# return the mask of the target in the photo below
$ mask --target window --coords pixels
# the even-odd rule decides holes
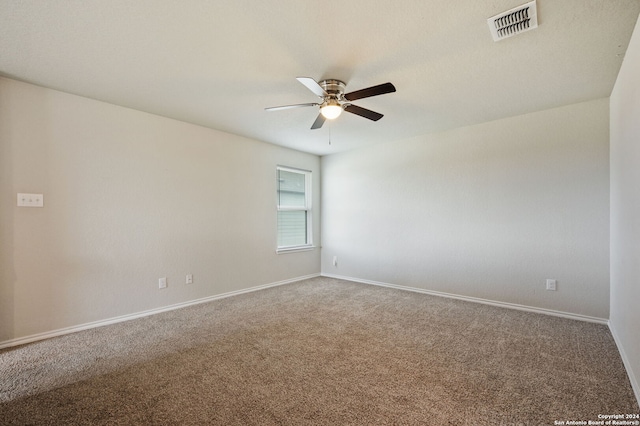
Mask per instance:
[[[277,252],[284,252],[312,248],[311,203],[311,172],[284,167],[277,167]]]

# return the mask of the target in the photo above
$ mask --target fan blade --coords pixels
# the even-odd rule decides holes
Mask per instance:
[[[305,86],[312,92],[319,97],[323,98],[329,94],[313,79],[308,77],[297,77],[297,80]]]
[[[383,117],[383,114],[378,113],[368,109],[349,104],[344,107],[345,111],[358,115],[373,121],[377,121]]]
[[[312,106],[317,106],[320,104],[316,103],[307,103],[303,104],[298,104],[281,106],[271,107],[265,108],[266,111],[272,111],[288,109],[289,109]]]
[[[321,114],[319,114],[317,118],[314,122],[311,128],[312,130],[321,128],[325,121],[325,117]]]
[[[396,90],[392,83],[388,82],[383,84],[378,85],[345,94],[344,97],[346,100],[351,101],[374,96],[395,92]]]

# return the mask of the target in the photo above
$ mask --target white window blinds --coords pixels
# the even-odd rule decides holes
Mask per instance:
[[[277,167],[277,197],[278,201],[277,212],[277,246],[279,251],[285,251],[289,249],[309,248],[312,244],[311,237],[311,172],[282,167]]]

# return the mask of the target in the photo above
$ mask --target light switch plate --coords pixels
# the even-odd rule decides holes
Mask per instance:
[[[43,194],[19,193],[17,195],[17,206],[22,207],[43,207]]]

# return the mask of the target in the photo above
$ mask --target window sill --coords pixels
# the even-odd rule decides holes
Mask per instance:
[[[280,248],[276,249],[276,253],[279,254],[283,254],[296,252],[309,251],[313,250],[317,247],[311,245],[307,245],[305,246],[300,246],[290,247]]]

